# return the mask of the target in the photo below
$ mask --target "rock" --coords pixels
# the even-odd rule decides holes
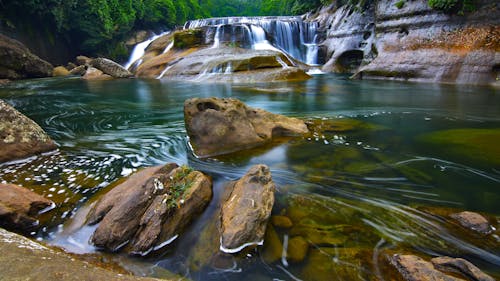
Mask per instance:
[[[86,70],[84,75],[82,77],[83,79],[88,80],[108,80],[113,78],[113,77],[107,74],[105,74],[100,70],[96,68],[89,66]]]
[[[111,251],[116,251],[125,246],[128,253],[145,255],[154,250],[158,250],[176,239],[183,229],[195,216],[201,212],[211,199],[212,194],[210,178],[197,171],[193,171],[185,166],[180,167],[172,163],[164,166],[147,168],[133,175],[124,182],[115,187],[98,201],[88,217],[88,224],[94,224],[100,222],[91,239],[92,244]]]
[[[204,29],[198,28],[194,29],[188,29],[176,31],[173,36],[174,36],[174,47],[178,49],[183,49],[188,48],[197,47],[203,44],[205,40],[204,39],[205,33]]]
[[[455,213],[449,216],[456,220],[464,227],[482,234],[488,234],[493,231],[487,219],[480,214],[468,211],[463,211],[465,212]]]
[[[75,68],[77,67],[77,65],[71,62],[68,62],[67,66],[66,67],[67,70],[70,71]]]
[[[90,62],[90,65],[100,70],[104,73],[109,75],[115,78],[128,78],[133,76],[129,71],[117,63],[111,60],[104,58],[96,58]]]
[[[70,72],[63,66],[58,66],[54,68],[52,76],[53,75],[55,77],[62,76],[66,76],[70,75]]]
[[[283,244],[275,229],[270,225],[268,225],[265,235],[264,247],[263,248],[262,257],[266,263],[270,264],[275,262],[281,259],[283,254]]]
[[[46,246],[0,228],[0,250],[2,254],[0,257],[1,280],[51,281],[56,280],[80,280],[84,281],[103,280],[132,281],[138,281],[142,280],[147,281],[160,280],[158,279],[137,277],[114,272],[94,265],[76,258],[60,251],[46,247]]]
[[[258,146],[270,141],[273,137],[282,136],[290,136],[303,134],[309,132],[304,122],[298,119],[275,114],[259,109],[252,108],[247,106],[239,100],[230,98],[225,99],[215,98],[194,98],[185,101],[184,106],[184,118],[187,132],[190,138],[190,142],[197,156],[204,157],[223,154]]]
[[[41,59],[37,56],[30,52],[30,50],[18,41],[0,34],[0,78],[13,80],[17,79],[34,78],[48,77],[52,76],[53,66],[49,63]]]
[[[76,57],[76,61],[78,65],[90,65],[90,64],[92,60],[93,59],[86,56],[81,55]]]
[[[425,281],[429,280],[452,281],[458,281],[463,279],[458,278],[447,275],[435,269],[432,263],[428,262],[417,256],[411,255],[401,255],[395,254],[390,259],[390,263],[395,267],[405,280],[410,281]]]
[[[288,217],[284,216],[272,216],[271,219],[272,224],[277,227],[285,228],[289,228],[293,226],[293,224],[291,220]]]
[[[25,188],[11,184],[0,184],[0,227],[6,228],[13,231],[21,231],[26,233],[35,229],[38,224],[37,216],[41,211],[46,210],[52,206],[56,206],[53,202]]]
[[[231,192],[226,201],[222,202],[221,213],[221,227],[220,231],[221,235],[221,243],[220,248],[223,252],[230,253],[235,253],[250,245],[262,245],[268,219],[269,219],[274,202],[274,196],[275,186],[272,180],[270,171],[268,167],[264,165],[255,165],[239,180],[230,184],[227,188],[230,188]]]
[[[87,68],[85,65],[80,65],[70,70],[70,74],[73,75],[77,75],[82,76],[86,74]]]
[[[7,161],[24,158],[41,153],[53,150],[57,148],[57,146],[43,130],[43,129],[30,119],[12,107],[2,100],[0,100],[0,163]]]
[[[12,80],[6,79],[0,79],[0,86],[3,86],[9,84],[11,81]]]
[[[295,236],[288,241],[287,258],[288,261],[293,262],[300,262],[304,260],[307,255],[308,250],[309,248],[309,244],[303,237],[299,236]]]
[[[461,258],[441,257],[430,259],[435,268],[441,271],[445,272],[458,273],[470,280],[481,281],[494,281],[495,279],[481,271],[481,270],[471,263],[466,260]]]

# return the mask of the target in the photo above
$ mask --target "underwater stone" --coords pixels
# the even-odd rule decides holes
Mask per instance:
[[[411,255],[401,255],[395,254],[390,258],[390,262],[399,272],[402,276],[404,280],[411,281],[429,281],[433,280],[450,281],[460,281],[464,279],[457,278],[447,275],[439,271],[434,268],[433,264],[417,256]]]
[[[464,227],[477,232],[484,234],[488,234],[492,232],[492,229],[487,219],[480,214],[468,211],[463,211],[465,212],[455,213],[450,215],[450,217],[456,220]]]
[[[467,260],[461,258],[441,257],[437,257],[430,260],[435,267],[437,269],[444,272],[458,273],[469,279],[475,280],[488,281],[494,281],[495,279],[481,271],[481,270]]]

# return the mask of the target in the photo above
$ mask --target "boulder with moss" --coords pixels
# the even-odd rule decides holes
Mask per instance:
[[[212,196],[211,180],[208,176],[184,166],[180,167],[173,163],[162,166],[146,168],[129,177],[126,181],[116,186],[99,200],[89,214],[88,219],[89,224],[99,224],[90,241],[98,247],[111,251],[117,251],[123,248],[127,253],[145,255],[153,251],[158,250],[172,242],[181,234],[183,229],[206,207]]]

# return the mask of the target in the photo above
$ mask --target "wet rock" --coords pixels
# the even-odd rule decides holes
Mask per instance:
[[[275,186],[272,180],[270,171],[268,167],[264,165],[255,165],[239,180],[230,184],[227,188],[232,190],[226,201],[222,203],[221,212],[221,243],[220,248],[223,252],[230,253],[235,253],[250,245],[262,244],[266,229],[267,222],[270,216],[274,201],[274,196]]]
[[[295,262],[300,262],[304,260],[307,255],[309,247],[309,244],[303,237],[299,236],[295,236],[288,241],[287,258],[288,261]]]
[[[126,69],[124,67],[113,61],[105,58],[96,58],[90,62],[90,65],[102,71],[102,72],[115,78],[128,78],[133,76],[133,74],[131,73]]]
[[[285,228],[289,228],[293,226],[293,224],[291,220],[288,217],[284,216],[272,216],[271,219],[272,224],[277,227]]]
[[[470,280],[481,281],[494,281],[495,279],[481,271],[481,270],[471,263],[466,260],[461,258],[441,257],[430,259],[435,268],[441,271],[445,272],[458,273]]]
[[[14,231],[28,232],[36,228],[38,224],[37,218],[40,212],[47,210],[55,204],[53,202],[25,188],[11,184],[0,184],[0,226],[8,229]]]
[[[400,255],[396,254],[390,258],[390,262],[399,272],[405,280],[410,281],[423,281],[430,280],[455,281],[464,280],[459,278],[458,278],[447,275],[435,269],[432,263],[428,262],[421,258],[417,256],[411,255]]]
[[[113,78],[113,77],[107,74],[105,74],[100,70],[96,68],[89,66],[90,67],[86,67],[86,69],[85,73],[82,77],[83,79],[88,80],[108,80]]]
[[[1,280],[51,281],[56,280],[80,280],[84,281],[103,280],[131,281],[136,280],[158,280],[160,279],[137,277],[118,273],[102,268],[96,266],[59,251],[50,248],[21,236],[0,228],[0,260]]]
[[[177,31],[174,34],[174,47],[179,49],[183,49],[188,48],[197,47],[203,44],[204,42],[204,38],[205,32],[202,28],[199,28],[195,29],[189,29]]]
[[[15,79],[50,77],[52,76],[53,66],[32,53],[28,48],[18,41],[0,34],[0,78],[16,80]]]
[[[98,201],[88,217],[88,224],[100,223],[91,239],[92,243],[99,247],[112,251],[116,251],[125,246],[125,250],[130,253],[145,255],[154,250],[158,250],[172,242],[183,229],[195,216],[201,212],[211,199],[212,194],[210,178],[197,171],[192,170],[185,166],[180,167],[173,163],[160,167],[153,167],[147,168],[133,175],[124,182],[114,188]]]
[[[58,147],[43,130],[40,126],[2,100],[0,100],[0,163],[3,162],[27,157],[56,149]]]
[[[0,86],[3,86],[9,84],[11,81],[12,80],[6,79],[0,79]]]
[[[53,69],[53,74],[51,74],[55,77],[62,76],[67,76],[71,73],[63,66],[58,66]]]
[[[190,138],[190,142],[197,156],[204,157],[223,154],[258,146],[270,141],[273,137],[282,136],[290,136],[303,134],[309,132],[304,122],[298,119],[270,113],[263,110],[249,107],[237,99],[203,98],[193,98],[185,101],[184,108],[184,118],[187,132]]]
[[[493,231],[487,219],[480,214],[468,211],[463,211],[465,212],[455,213],[449,216],[456,220],[464,227],[482,234],[488,234]]]
[[[80,65],[70,70],[70,74],[73,75],[77,75],[82,76],[86,74],[87,68],[85,65]]]
[[[268,225],[266,230],[263,251],[262,256],[265,262],[269,264],[277,261],[281,259],[283,254],[283,244],[275,229],[270,225]]]

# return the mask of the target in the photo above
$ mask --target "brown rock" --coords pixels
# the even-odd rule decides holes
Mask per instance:
[[[259,109],[252,108],[247,106],[239,100],[230,98],[225,99],[215,98],[194,98],[185,101],[184,108],[184,117],[187,132],[190,138],[190,142],[197,156],[204,157],[228,153],[257,146],[265,143],[277,136],[290,136],[303,134],[309,132],[304,122],[298,119],[275,114]]]
[[[263,251],[262,256],[265,262],[269,264],[280,260],[283,254],[283,244],[280,239],[275,229],[270,225],[266,228],[265,239]]]
[[[96,68],[89,66],[86,71],[82,78],[86,80],[107,80],[112,79],[112,76],[105,74],[100,70]]]
[[[27,232],[33,230],[38,223],[37,218],[39,212],[52,206],[55,206],[53,202],[25,188],[11,184],[0,184],[0,226],[15,231],[19,231]]]
[[[288,217],[284,216],[272,216],[271,219],[272,224],[277,227],[285,228],[289,228],[293,226],[293,224],[291,220]]]
[[[462,275],[470,280],[481,281],[494,281],[495,279],[481,271],[481,270],[467,260],[460,258],[442,257],[438,257],[431,260],[431,261],[435,268],[441,271],[446,272],[458,273]]]
[[[122,66],[115,62],[111,60],[104,58],[96,58],[90,62],[90,65],[102,71],[102,72],[115,78],[128,78],[133,76],[129,71]]]
[[[128,244],[126,251],[130,253],[146,255],[153,250],[157,250],[172,241],[193,218],[197,214],[201,212],[211,199],[211,180],[200,172],[194,171],[186,167],[180,167],[172,163],[164,166],[147,168],[133,175],[128,179],[108,192],[96,205],[88,217],[88,223],[93,224],[102,221],[90,239],[96,246],[115,251]]]
[[[262,244],[268,219],[269,219],[274,202],[274,196],[275,186],[272,180],[270,171],[268,167],[264,165],[255,165],[239,180],[231,184],[226,188],[231,188],[232,190],[226,201],[222,203],[221,212],[221,242],[220,249],[227,253],[235,253],[250,245]]]
[[[12,80],[6,79],[0,79],[0,86],[3,86],[9,84],[11,81]]]
[[[43,129],[30,119],[12,107],[2,100],[0,100],[0,163],[3,162],[27,157],[44,152],[56,149],[58,147],[43,130]]]
[[[62,76],[66,76],[70,75],[70,72],[63,66],[58,66],[53,69],[53,74],[51,74],[55,77]]]
[[[435,269],[432,263],[428,262],[417,256],[409,255],[400,255],[396,254],[390,258],[390,262],[399,272],[405,280],[410,281],[438,281],[436,280],[445,281],[458,281],[463,279],[458,278],[447,275]]]
[[[449,216],[456,220],[464,227],[483,234],[488,234],[492,232],[492,229],[489,224],[488,220],[481,215],[477,213],[467,211],[463,211],[465,212],[455,213]]]
[[[298,236],[291,238],[288,242],[287,256],[287,260],[293,262],[300,262],[304,260],[307,254],[309,248],[309,244],[308,243],[304,238],[300,236]]]
[[[70,71],[75,68],[77,67],[77,65],[71,62],[69,62],[66,67],[66,69]]]
[[[41,59],[37,56],[30,52],[28,48],[18,41],[0,34],[0,78],[13,79],[36,78],[53,76],[52,75],[53,66],[49,63]]]
[[[76,61],[78,65],[90,65],[90,64],[92,60],[92,59],[86,56],[81,55],[76,57]]]
[[[77,75],[81,76],[85,75],[87,68],[85,65],[80,65],[70,70],[70,74],[73,75]]]

